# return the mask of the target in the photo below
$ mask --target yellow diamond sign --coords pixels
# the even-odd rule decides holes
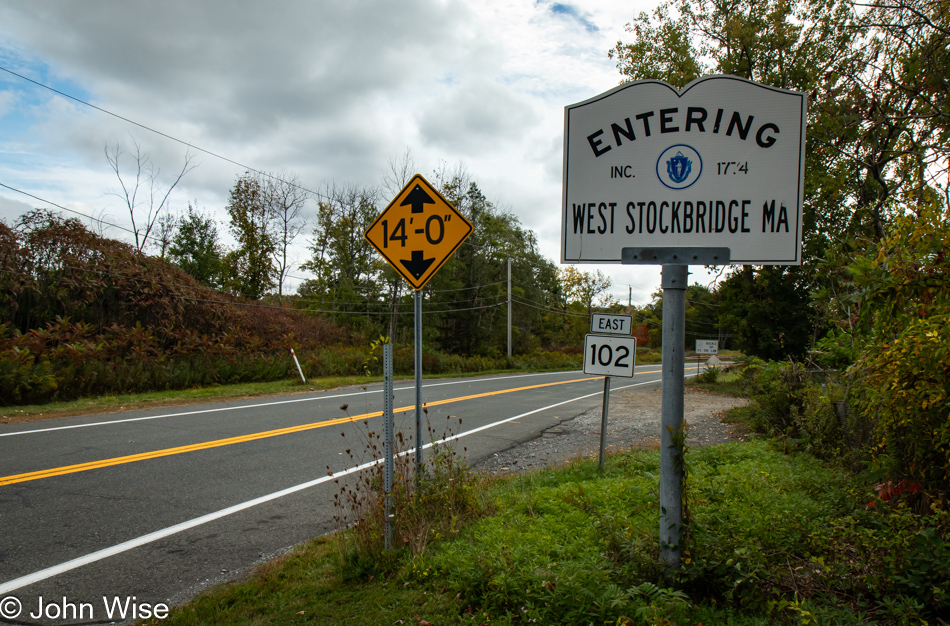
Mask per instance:
[[[365,237],[387,261],[416,291],[421,290],[430,279],[472,232],[473,225],[440,195],[437,190],[421,176],[416,174],[366,231]]]

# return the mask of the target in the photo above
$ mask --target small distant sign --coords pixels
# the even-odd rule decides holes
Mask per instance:
[[[636,339],[631,336],[616,336],[588,334],[585,339],[584,364],[584,373],[598,375],[622,377],[633,377],[635,364],[636,348]]]
[[[591,333],[599,334],[620,335],[631,335],[632,329],[632,316],[625,315],[594,313],[591,320]]]
[[[718,353],[718,340],[696,340],[695,352],[698,354],[707,354],[714,355]]]
[[[723,362],[716,356],[712,355],[706,362],[707,367],[717,367],[721,366]]]

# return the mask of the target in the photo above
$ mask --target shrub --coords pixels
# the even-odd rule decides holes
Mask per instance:
[[[408,453],[413,446],[412,437],[397,431],[394,441],[394,477],[391,494],[393,515],[391,533],[393,552],[385,553],[385,535],[384,444],[381,432],[358,430],[363,441],[361,450],[347,449],[350,459],[355,466],[374,460],[377,465],[358,474],[353,484],[336,480],[339,490],[333,497],[337,512],[334,517],[338,529],[351,528],[351,532],[337,534],[345,577],[357,577],[395,567],[401,556],[420,556],[432,541],[454,537],[464,525],[488,512],[489,508],[478,487],[480,479],[471,473],[451,444],[445,442],[451,435],[448,417],[445,430],[439,436],[429,427],[429,439],[438,442],[427,451],[428,460],[417,475],[414,454]]]
[[[850,370],[855,386],[855,406],[876,428],[875,454],[881,466],[890,467],[894,479],[909,478],[935,489],[950,490],[950,352],[946,342],[946,331],[950,316],[950,207],[935,202],[918,207],[916,213],[895,219],[889,236],[873,248],[866,256],[858,257],[849,269],[859,293],[861,327],[866,333],[863,353]]]
[[[909,478],[927,486],[945,491],[950,490],[950,349],[947,345],[945,332],[950,322],[949,313],[909,320],[907,327],[893,341],[872,345],[867,351],[853,373],[858,380],[855,403],[859,411],[873,419],[877,426],[875,453],[882,464],[890,464],[897,476]]]
[[[707,368],[695,378],[696,382],[704,384],[715,384],[717,381],[719,376],[722,371],[722,368],[714,366]]]
[[[281,378],[292,366],[286,351],[291,347],[315,349],[342,337],[342,331],[329,321],[292,310],[261,306],[222,295],[196,282],[191,276],[159,259],[143,255],[127,244],[97,236],[76,220],[61,218],[48,211],[37,210],[20,217],[14,229],[0,224],[0,319],[5,320],[0,329],[0,403],[45,402],[94,394],[134,392],[208,384]]]
[[[822,385],[802,365],[791,361],[765,363],[756,360],[743,373],[754,406],[747,412],[749,423],[753,428],[782,440],[786,446],[790,445],[802,448],[821,458],[841,457],[851,462],[858,462],[867,456],[861,445],[865,443],[868,429],[861,421],[861,416],[838,408],[847,406],[832,401],[832,395],[837,389],[835,382],[821,375]]]

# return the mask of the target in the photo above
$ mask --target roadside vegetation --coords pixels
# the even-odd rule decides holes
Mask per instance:
[[[633,450],[611,455],[602,474],[595,459],[577,460],[565,467],[501,478],[474,475],[461,465],[461,451],[442,443],[429,459],[427,477],[416,491],[408,459],[398,468],[392,553],[383,550],[381,471],[376,469],[339,488],[339,532],[317,539],[264,566],[244,580],[214,590],[177,609],[163,624],[363,623],[368,624],[918,624],[950,619],[950,507],[922,490],[882,487],[871,473],[849,471],[847,458],[815,457],[816,448],[800,439],[761,437],[748,442],[687,450],[687,531],[681,567],[668,573],[659,562],[658,518],[659,453],[654,450]],[[788,415],[774,410],[790,397],[773,383],[782,366],[754,363],[737,373],[722,373],[697,384],[716,392],[731,393],[741,384],[756,400],[733,415],[763,433]],[[379,446],[377,434],[368,433],[363,454],[372,455]]]

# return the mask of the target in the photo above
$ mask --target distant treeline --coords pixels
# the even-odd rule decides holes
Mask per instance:
[[[273,380],[297,375],[289,350],[295,348],[307,376],[378,374],[368,340],[321,315],[226,295],[203,285],[176,266],[143,254],[130,245],[94,234],[76,219],[64,219],[48,211],[36,210],[21,217],[14,226],[0,225],[0,404],[38,403],[84,396],[185,388],[212,384]],[[427,349],[422,362],[426,373],[468,372],[515,367],[536,369],[579,366],[579,355],[541,352],[512,361],[500,356],[451,356]],[[396,372],[407,375],[413,372],[412,346],[403,346],[396,350]]]

